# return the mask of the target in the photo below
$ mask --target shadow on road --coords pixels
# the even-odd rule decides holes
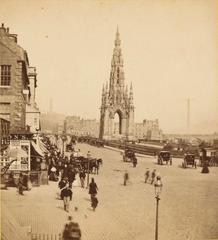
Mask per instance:
[[[83,199],[90,202],[91,201],[90,198],[85,198]]]

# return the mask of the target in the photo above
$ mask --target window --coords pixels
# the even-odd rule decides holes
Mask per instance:
[[[0,102],[0,118],[7,119],[5,120],[10,120],[10,107],[11,107],[10,103],[4,102]]]
[[[0,74],[1,80],[0,85],[5,86],[10,86],[11,78],[11,66],[9,65],[1,65],[1,70]]]

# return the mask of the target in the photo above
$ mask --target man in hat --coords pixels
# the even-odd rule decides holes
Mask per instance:
[[[61,195],[63,196],[64,210],[68,212],[69,212],[70,202],[72,199],[72,195],[73,193],[70,187],[69,188],[69,184],[67,184],[65,188],[62,190]]]

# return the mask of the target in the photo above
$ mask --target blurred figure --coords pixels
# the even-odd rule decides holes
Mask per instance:
[[[71,199],[72,201],[72,193],[73,195],[71,188],[70,189],[69,184],[67,184],[65,188],[62,190],[61,195],[63,196],[64,210],[68,212],[69,212],[70,204]]]
[[[124,177],[124,186],[126,186],[127,182],[129,179],[129,173],[126,171],[125,170]]]
[[[72,216],[70,216],[68,217],[68,221],[65,225],[63,233],[63,240],[80,240],[81,238],[81,231],[78,223],[73,222],[72,219],[73,219]]]
[[[203,161],[203,165],[201,173],[209,173],[209,166],[208,168],[209,164],[208,161]]]
[[[85,185],[85,181],[86,175],[84,170],[82,170],[79,175],[81,184],[81,186],[83,189]]]
[[[98,200],[96,196],[92,195],[94,196],[91,196],[91,206],[93,209],[94,212],[98,204]]]
[[[96,195],[98,190],[97,184],[95,182],[93,177],[91,180],[91,183],[89,185],[89,193],[91,197],[91,201],[92,199],[92,197]]]
[[[156,177],[156,170],[155,168],[152,172],[151,177],[151,183],[152,185]]]
[[[149,179],[150,177],[150,172],[149,168],[147,168],[145,174],[145,182],[146,184]]]
[[[23,175],[24,174],[20,173],[18,181],[18,193],[21,195],[25,195],[23,194],[24,186],[24,182],[23,184],[24,178],[23,180]]]
[[[137,158],[134,156],[132,160],[133,164],[133,167],[136,167],[137,163]]]

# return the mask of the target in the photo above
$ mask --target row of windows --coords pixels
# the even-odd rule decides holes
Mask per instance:
[[[11,65],[1,65],[0,68],[1,66],[0,75],[0,85],[5,86],[10,86],[11,78]]]

